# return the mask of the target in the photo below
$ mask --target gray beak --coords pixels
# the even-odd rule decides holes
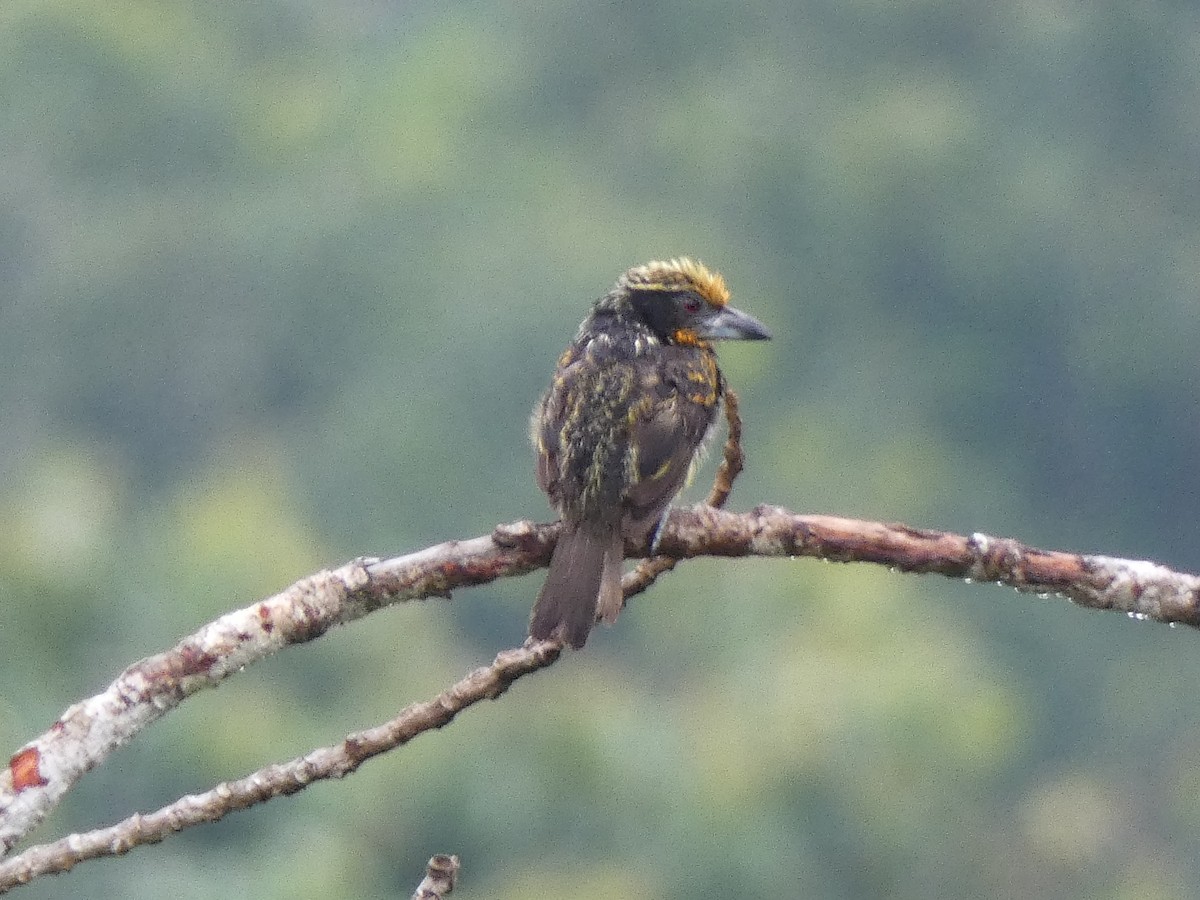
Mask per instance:
[[[702,326],[698,330],[702,337],[715,340],[767,340],[771,338],[769,331],[755,318],[731,306],[724,306]]]

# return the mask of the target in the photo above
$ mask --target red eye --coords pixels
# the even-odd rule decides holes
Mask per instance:
[[[683,309],[690,314],[694,314],[700,311],[701,307],[701,301],[697,298],[693,296],[685,297],[682,303]]]

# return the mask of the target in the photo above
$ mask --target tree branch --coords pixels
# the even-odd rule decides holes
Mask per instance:
[[[499,577],[523,574],[547,563],[557,532],[557,525],[536,526],[523,522],[497,528],[493,536],[444,543],[410,555],[384,561],[362,559],[303,579],[277,595],[228,614],[198,630],[168,650],[137,662],[122,672],[104,691],[67,709],[48,731],[22,748],[0,772],[0,857],[40,821],[80,777],[141,731],[197,691],[218,685],[224,678],[290,644],[311,641],[335,625],[350,622],[388,604],[418,598],[449,595],[450,589],[489,582]]]
[[[413,704],[387,723],[348,735],[340,743],[318,749],[286,762],[270,766],[243,778],[220,784],[204,793],[186,796],[150,814],[135,814],[114,825],[34,847],[0,865],[0,893],[45,874],[66,872],[80,861],[125,853],[136,847],[159,842],[172,833],[194,825],[216,821],[233,812],[282,796],[297,793],[316,781],[347,776],[367,760],[409,742],[417,735],[449,724],[459,712],[482,700],[498,698],[520,677],[550,665],[559,657],[563,647],[555,641],[533,643],[500,653],[490,666],[478,669],[427,702]],[[440,896],[435,893],[420,894],[414,896]]]
[[[334,625],[350,622],[390,603],[450,594],[451,590],[527,573],[548,563],[559,526],[522,521],[496,527],[490,536],[441,544],[387,561],[362,559],[303,579],[281,593],[217,619],[168,650],[130,666],[103,692],[68,709],[49,731],[20,749],[0,773],[0,848],[4,853],[29,832],[85,772],[192,694],[291,644],[312,640]],[[734,514],[720,510],[742,465],[736,394],[726,396],[729,436],[708,505],[672,510],[653,545],[627,545],[627,557],[647,557],[622,581],[626,598],[645,589],[681,559],[703,556],[805,556],[843,562],[872,562],[903,572],[939,574],[979,582],[989,581],[1044,595],[1058,593],[1085,607],[1123,611],[1134,617],[1200,627],[1200,577],[1173,571],[1153,563],[1042,550],[982,534],[964,536],[906,526],[825,516],[805,516],[763,505],[748,513]],[[347,736],[342,742],[175,802],[151,814],[133,816],[113,826],[32,848],[0,866],[0,893],[43,873],[65,871],[83,859],[122,853],[194,824],[217,820],[232,811],[300,790],[313,781],[349,774],[370,757],[402,745],[420,733],[447,725],[460,711],[482,699],[498,697],[515,679],[553,663],[562,652],[559,643],[526,641],[525,646],[500,653],[491,666],[477,670],[434,699],[409,707],[388,723]]]
[[[333,572],[321,572],[256,605],[225,615],[168,650],[130,666],[102,693],[68,709],[50,731],[12,755],[8,768],[0,773],[0,857],[41,821],[81,776],[191,694],[290,644],[314,639],[336,624],[346,623],[394,601],[448,595],[452,587],[483,583],[547,564],[558,528],[522,522],[498,527],[490,538],[447,543],[389,561],[359,559]],[[499,655],[490,670],[480,670],[422,707],[412,706],[390,723],[346,738],[339,748],[328,748],[177,801],[149,815],[135,815],[115,825],[33,848],[0,867],[0,892],[41,874],[66,871],[81,860],[126,852],[194,824],[218,820],[231,811],[304,789],[312,781],[349,774],[367,758],[405,743],[418,733],[447,724],[459,710],[486,696],[499,696],[515,678],[556,661],[562,645],[526,642],[525,647]],[[744,463],[737,395],[727,388],[724,406],[729,432],[708,504],[723,506]],[[677,563],[672,557],[656,556],[645,560],[622,581],[625,598],[643,591]],[[511,658],[536,652],[535,664],[523,665]],[[479,692],[494,682],[503,684],[498,690]],[[420,714],[422,709],[445,714],[441,717]]]
[[[49,731],[17,752],[0,774],[0,836],[9,848],[37,823],[77,778],[142,728],[200,688],[214,685],[230,673],[287,645],[316,637],[335,624],[350,621],[389,602],[448,594],[450,590],[524,573],[547,564],[558,527],[522,521],[497,527],[491,536],[447,543],[389,561],[361,561],[307,578],[280,594],[215,621],[169,650],[129,667],[104,692],[69,709]],[[1043,550],[983,534],[965,536],[907,526],[824,516],[806,516],[768,505],[740,515],[702,505],[672,511],[662,531],[659,549],[675,559],[709,556],[811,557],[843,562],[871,562],[901,571],[1004,584],[1028,593],[1061,594],[1084,607],[1122,611],[1139,618],[1200,627],[1200,578],[1148,562]],[[626,547],[630,556],[644,556],[649,547]]]
[[[391,603],[434,596],[449,597],[451,589],[485,583],[500,577],[524,574],[547,564],[557,537],[558,526],[522,522],[497,527],[492,536],[444,543],[416,553],[386,561],[359,559],[335,570],[320,572],[257,604],[230,613],[205,626],[170,649],[129,666],[103,692],[66,710],[50,730],[18,751],[0,773],[0,858],[49,813],[72,786],[116,749],[198,690],[218,685],[226,676],[269,656],[285,646],[314,639],[333,626],[350,622]],[[709,502],[723,505],[743,464],[736,394],[727,390],[725,405],[729,434]],[[646,589],[660,573],[674,566],[674,560],[648,560],[626,579],[625,597]]]

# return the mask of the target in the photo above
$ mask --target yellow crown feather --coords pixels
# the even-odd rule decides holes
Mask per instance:
[[[663,261],[656,260],[630,269],[621,277],[620,284],[625,287],[638,290],[682,291],[691,290],[713,306],[720,307],[728,304],[730,293],[720,273],[711,271],[702,264],[687,257],[681,257]]]

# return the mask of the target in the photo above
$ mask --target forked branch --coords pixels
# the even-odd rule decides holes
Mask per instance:
[[[392,602],[449,595],[452,590],[526,573],[547,564],[557,536],[557,525],[522,522],[497,527],[490,536],[446,543],[390,560],[361,560],[306,578],[279,594],[214,621],[168,650],[129,666],[105,691],[68,709],[48,732],[21,748],[0,771],[0,851],[7,852],[33,828],[84,773],[190,695],[291,643],[301,643]],[[982,534],[966,536],[893,524],[800,514],[765,505],[740,515],[719,509],[741,464],[735,398],[730,399],[730,438],[709,504],[672,511],[661,530],[654,555],[625,577],[626,598],[643,589],[678,560],[700,556],[812,557],[841,562],[870,562],[908,573],[928,573],[1011,586],[1022,592],[1061,595],[1084,607],[1124,612],[1138,618],[1200,627],[1200,577],[1146,562],[1045,550]],[[388,723],[353,734],[336,744],[177,801],[151,814],[134,816],[116,825],[29,849],[0,865],[0,893],[43,873],[64,871],[83,859],[122,853],[196,823],[215,820],[234,810],[302,789],[315,780],[346,775],[367,759],[450,722],[458,712],[479,701],[499,696],[518,678],[555,662],[562,648],[553,642],[530,643],[499,654],[490,666],[479,669],[431,700],[408,707]],[[627,556],[647,556],[650,546],[628,546]]]

